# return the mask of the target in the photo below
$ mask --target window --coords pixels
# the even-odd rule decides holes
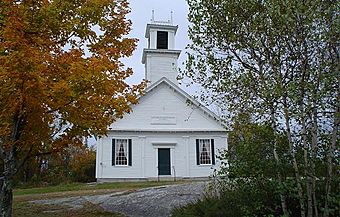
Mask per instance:
[[[200,139],[199,142],[199,158],[200,164],[211,164],[211,153],[210,140],[208,139]]]
[[[127,147],[127,139],[117,139],[116,142],[116,149],[115,147],[116,152],[115,157],[116,165],[128,165],[127,156],[128,158]]]
[[[164,31],[157,31],[157,49],[168,49],[168,32]]]
[[[196,142],[196,153],[197,165],[214,165],[215,163],[214,143],[214,139],[197,139]]]
[[[130,139],[112,139],[112,165],[120,165],[127,166],[127,165],[131,166],[132,164],[132,140]]]

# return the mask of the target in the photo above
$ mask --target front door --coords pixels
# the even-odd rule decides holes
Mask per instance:
[[[158,151],[158,175],[171,175],[170,154],[170,148],[159,148]]]

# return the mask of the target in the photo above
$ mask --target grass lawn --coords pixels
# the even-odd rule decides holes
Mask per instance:
[[[33,200],[46,199],[87,195],[105,194],[125,190],[134,191],[138,189],[157,186],[183,183],[183,181],[178,182],[152,181],[145,182],[124,182],[92,184],[79,183],[63,184],[55,186],[29,188],[15,189],[14,192],[14,201],[13,212],[15,217],[54,217],[58,216],[73,217],[83,217],[102,216],[119,217],[124,216],[118,213],[110,213],[103,210],[100,206],[89,203],[84,206],[84,208],[76,210],[71,210],[67,207],[51,205],[41,205],[28,202]]]
[[[14,192],[14,196],[31,195],[38,194],[42,194],[58,192],[82,191],[105,190],[111,189],[112,190],[117,190],[136,189],[156,186],[172,184],[181,183],[184,181],[177,182],[173,182],[161,181],[160,182],[154,181],[147,181],[145,182],[126,182],[104,183],[98,183],[100,184],[95,183],[93,184],[79,183],[61,184],[61,185],[42,187],[29,188],[15,189]]]
[[[123,217],[124,215],[117,213],[112,213],[104,211],[100,206],[89,203],[84,206],[84,208],[75,210],[70,210],[69,207],[53,205],[42,205],[34,204],[30,202],[20,202],[14,204],[13,211],[13,216],[16,217],[95,217]]]

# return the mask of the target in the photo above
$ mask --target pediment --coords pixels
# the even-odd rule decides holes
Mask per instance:
[[[139,98],[139,104],[132,106],[132,112],[126,115],[121,119],[118,120],[110,126],[110,130],[124,130],[147,131],[226,131],[225,128],[218,117],[208,109],[202,105],[181,89],[166,78],[162,78],[147,88],[145,94]]]

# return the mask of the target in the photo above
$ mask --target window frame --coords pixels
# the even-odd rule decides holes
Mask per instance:
[[[169,35],[168,31],[157,31],[156,36],[156,49],[163,49],[161,50],[166,49],[164,50],[168,49],[169,49]],[[163,45],[163,41],[159,40],[164,36],[165,41],[164,42],[165,47],[160,46]],[[164,34],[163,36],[161,35]]]
[[[121,167],[125,167],[129,166],[129,151],[130,153],[129,146],[129,139],[125,138],[115,138],[115,150],[114,159],[115,163],[114,166]],[[118,164],[119,160],[118,158],[117,160],[117,154],[119,154],[120,145],[122,145],[117,142],[120,140],[124,140],[126,141],[124,149],[127,149],[123,151],[125,152],[124,153],[126,158],[126,164]]]
[[[206,165],[210,166],[213,165],[213,159],[212,154],[214,154],[214,151],[212,149],[212,143],[211,139],[205,138],[198,138],[198,156],[196,156],[200,159],[198,160],[199,164],[198,165],[206,166]],[[201,150],[201,141],[205,141],[203,140],[208,141],[209,153],[208,151],[209,155],[209,159],[210,163],[202,163],[201,160],[201,153],[204,153]],[[203,147],[202,148],[203,150]]]

